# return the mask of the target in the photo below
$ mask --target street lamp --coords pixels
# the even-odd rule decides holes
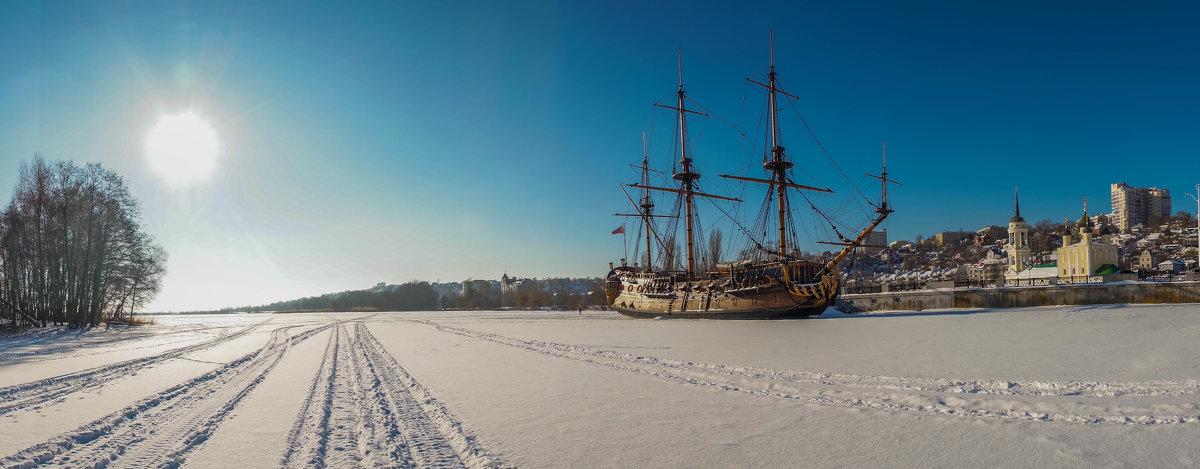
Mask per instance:
[[[1187,193],[1188,196],[1194,199],[1197,203],[1197,228],[1196,232],[1197,238],[1197,255],[1198,259],[1197,268],[1200,269],[1200,184],[1196,184],[1197,195],[1193,196],[1191,193]]]

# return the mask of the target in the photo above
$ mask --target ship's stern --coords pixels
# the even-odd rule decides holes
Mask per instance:
[[[612,306],[622,290],[622,283],[616,270],[611,270],[606,277],[606,280],[604,286],[607,304]]]

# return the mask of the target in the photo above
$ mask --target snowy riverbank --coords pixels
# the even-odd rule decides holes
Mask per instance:
[[[622,467],[1055,466],[1189,466],[1200,460],[1200,360],[1200,308],[1194,305],[1099,305],[996,310],[980,309],[846,315],[831,311],[819,319],[791,321],[635,321],[612,313],[486,312],[161,316],[155,326],[4,339],[0,344],[0,466],[40,462],[76,465],[111,459],[114,467],[157,465],[174,461],[193,467],[306,465],[440,467]]]

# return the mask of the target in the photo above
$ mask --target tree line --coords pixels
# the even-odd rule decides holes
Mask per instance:
[[[0,284],[3,309],[8,310],[15,323],[64,324],[76,327],[98,325],[101,321],[126,319],[152,299],[159,290],[168,254],[143,230],[140,221],[141,208],[120,175],[97,164],[78,166],[70,161],[48,161],[36,155],[32,161],[21,163],[12,199],[0,216]]]
[[[236,311],[255,312],[282,311],[344,311],[356,309],[366,309],[384,311],[422,311],[438,309],[438,295],[428,282],[418,282],[414,281],[383,290],[363,290],[349,291],[275,302],[269,304],[254,306],[231,307],[222,309],[216,312],[232,312]]]
[[[502,308],[531,309],[549,308],[562,309],[576,309],[602,305],[604,301],[602,279],[574,279],[557,278],[531,281],[520,288],[503,292],[486,281],[479,282],[467,281],[461,291],[439,295],[433,285],[424,281],[414,281],[381,289],[354,290],[276,302],[257,306],[228,307],[215,311],[200,311],[195,313],[263,312],[280,311],[349,311],[353,310],[392,311],[481,310],[490,310]],[[597,293],[588,295],[573,290],[567,285],[573,282],[583,282],[587,289]]]
[[[603,280],[599,278],[546,278],[544,279],[527,279],[510,288],[492,288],[489,283],[465,282],[462,294],[451,294],[443,295],[440,301],[440,309],[455,310],[486,310],[502,308],[527,309],[558,309],[573,310],[607,305],[604,298]]]

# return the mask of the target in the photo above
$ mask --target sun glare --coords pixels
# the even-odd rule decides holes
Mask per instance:
[[[190,111],[185,113],[161,116],[148,134],[146,141],[146,152],[151,168],[171,183],[177,185],[185,185],[205,180],[212,171],[219,150],[217,136],[210,125]]]

